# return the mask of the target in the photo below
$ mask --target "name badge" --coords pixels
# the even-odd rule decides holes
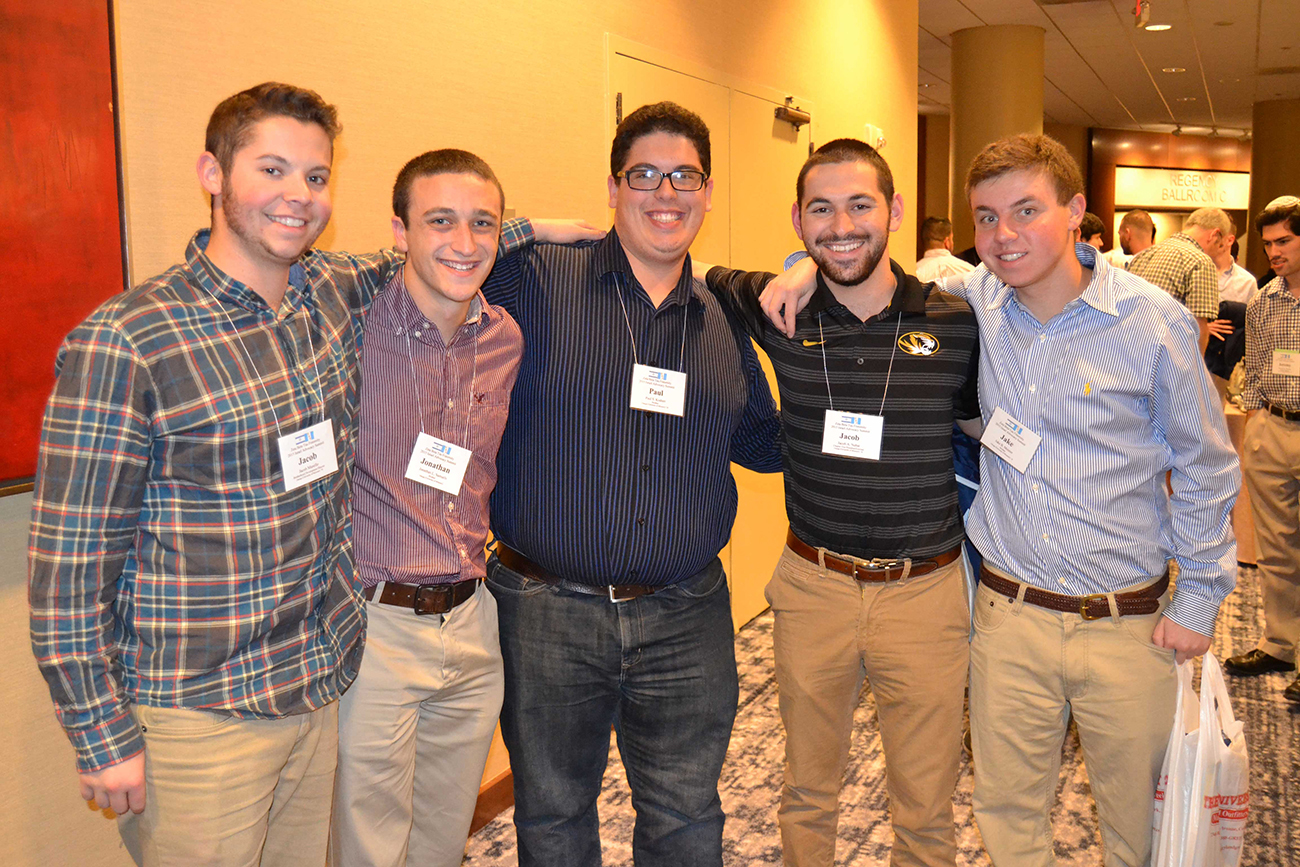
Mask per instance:
[[[279,437],[277,442],[284,478],[284,490],[288,492],[335,473],[338,469],[336,447],[333,434],[332,420],[328,419],[291,434]]]
[[[683,417],[687,375],[683,372],[672,371],[638,363],[634,364],[629,408]]]
[[[1019,422],[1000,407],[997,407],[980,441],[983,446],[988,448],[1021,473],[1025,472],[1041,441],[1041,436]]]
[[[1275,349],[1272,355],[1272,371],[1273,375],[1290,376],[1300,376],[1300,351]]]
[[[846,457],[869,460],[880,460],[884,416],[861,413],[842,412],[828,409],[825,413],[822,452]]]
[[[425,485],[454,495],[458,495],[473,451],[421,432],[418,436],[404,477]]]

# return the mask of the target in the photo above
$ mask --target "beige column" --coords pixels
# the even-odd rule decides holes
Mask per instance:
[[[1250,223],[1247,247],[1247,269],[1257,274],[1267,270],[1268,265],[1254,225],[1254,217],[1272,200],[1283,195],[1300,196],[1300,150],[1296,148],[1297,132],[1300,128],[1300,99],[1259,101],[1253,105],[1253,120],[1249,219]]]
[[[1044,38],[1043,28],[1024,25],[995,25],[960,30],[952,33],[951,91],[952,101],[951,218],[954,224],[954,249],[959,251],[973,244],[973,226],[964,190],[966,174],[973,157],[990,142],[1018,133],[1041,133],[1043,124]]]

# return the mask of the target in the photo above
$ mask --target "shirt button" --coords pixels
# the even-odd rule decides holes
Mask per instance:
[[[1036,483],[1032,485],[1032,490],[1035,492],[1039,492],[1040,488],[1040,486]]]
[[[454,405],[454,400],[450,398],[447,401],[447,407],[451,409]]]
[[[455,503],[453,502],[448,502],[447,507],[447,511],[452,512],[450,511],[454,511]]]
[[[1040,342],[1045,342],[1046,338],[1046,334],[1040,334],[1039,339]]]
[[[648,472],[651,468],[649,464],[643,464],[640,469],[644,472]]]
[[[645,524],[645,520],[647,520],[643,517],[639,517],[641,518],[637,518],[636,523],[638,526],[642,526]]]
[[[418,330],[412,332],[413,336],[417,338],[419,338],[420,337],[422,332]]]
[[[858,358],[855,362],[859,365],[863,365],[864,363],[864,359],[862,358]]]
[[[1066,583],[1066,579],[1062,578],[1059,578],[1057,582],[1060,585],[1064,586]]]
[[[1034,384],[1030,384],[1028,388],[1029,393],[1035,393],[1036,391],[1036,385]]]
[[[1049,534],[1043,532],[1042,537],[1043,541],[1048,541],[1049,539]]]
[[[634,579],[636,578],[638,573],[636,569],[630,569],[628,575],[629,578]]]

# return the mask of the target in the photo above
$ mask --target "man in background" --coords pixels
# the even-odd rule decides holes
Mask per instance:
[[[1196,231],[1212,220],[1196,211],[1185,221],[1184,230],[1137,253],[1127,265],[1128,271],[1163,289],[1182,303],[1192,314],[1198,325],[1200,349],[1203,355],[1208,342],[1209,322],[1218,319],[1219,299],[1219,278],[1214,263],[1188,230]]]
[[[1273,202],[1255,219],[1275,277],[1248,305],[1246,319],[1245,385],[1242,396],[1249,418],[1246,424],[1243,461],[1257,537],[1265,626],[1257,648],[1226,660],[1224,667],[1230,673],[1244,676],[1294,671],[1300,632],[1300,201]],[[1282,693],[1288,701],[1300,703],[1300,679],[1295,679]]]
[[[1140,209],[1135,209],[1128,212],[1122,217],[1117,235],[1119,244],[1106,254],[1107,261],[1114,267],[1125,268],[1133,256],[1151,246],[1154,242],[1155,226],[1148,212]]]
[[[1081,222],[1079,232],[1081,241],[1092,246],[1100,251],[1104,245],[1103,236],[1105,229],[1100,217],[1091,212],[1086,212]]]
[[[953,255],[953,231],[951,221],[946,218],[930,216],[924,220],[921,230],[921,239],[924,246],[924,251],[921,259],[917,261],[915,272],[917,279],[924,283],[951,277],[959,277],[974,270],[975,266]]]

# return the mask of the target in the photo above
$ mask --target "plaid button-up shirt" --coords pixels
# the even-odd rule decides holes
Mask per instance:
[[[1218,318],[1219,290],[1218,272],[1212,260],[1205,254],[1191,237],[1183,233],[1177,233],[1160,243],[1152,246],[1135,255],[1128,263],[1127,270],[1163,289],[1184,304],[1195,318],[1210,320]]]
[[[1246,318],[1245,379],[1242,405],[1248,410],[1264,407],[1266,403],[1291,411],[1300,411],[1300,377],[1273,374],[1273,351],[1278,350],[1300,351],[1300,300],[1290,290],[1285,280],[1279,276],[1267,284],[1248,304]]]
[[[362,257],[310,250],[291,269],[289,290],[277,312],[249,288],[220,272],[205,254],[207,230],[189,242],[185,263],[105,303],[67,337],[58,354],[56,383],[43,423],[29,553],[32,647],[83,772],[130,758],[144,747],[129,705],[220,709],[239,717],[268,718],[304,712],[335,701],[356,676],[365,624],[351,548],[350,470],[353,462],[363,315],[398,259],[391,251]],[[340,471],[286,493],[276,439],[327,419],[332,422]],[[503,251],[531,237],[531,227],[519,220],[503,228]]]

